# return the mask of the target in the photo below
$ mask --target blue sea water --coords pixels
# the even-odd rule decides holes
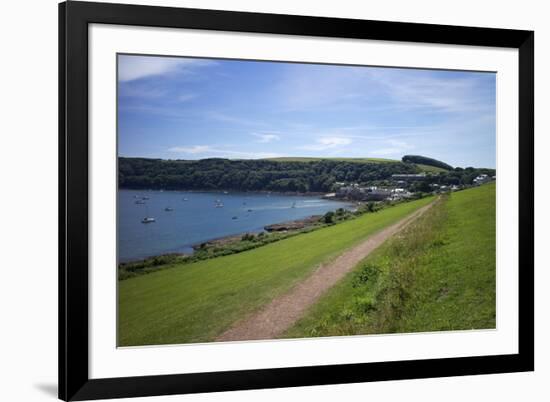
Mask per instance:
[[[191,246],[212,239],[248,232],[261,232],[266,225],[304,218],[313,215],[319,215],[338,208],[352,208],[351,204],[345,202],[325,200],[319,197],[256,193],[191,192],[179,191],[153,191],[119,190],[118,195],[118,254],[119,262],[133,261],[156,255],[177,252],[192,252]],[[155,222],[145,224],[141,221],[145,216],[154,218]],[[135,202],[143,197],[148,197],[141,204]],[[215,206],[223,203],[223,207]]]

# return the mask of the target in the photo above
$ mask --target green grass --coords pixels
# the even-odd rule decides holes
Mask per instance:
[[[461,330],[495,328],[496,249],[495,242],[495,184],[490,184],[447,195],[400,235],[390,240],[372,254],[332,289],[291,328],[283,337],[303,337],[382,333],[395,333],[446,330]]]
[[[312,162],[324,160],[344,162],[361,163],[397,163],[402,161],[392,159],[380,158],[327,158],[305,157],[281,157],[277,158],[267,158],[266,160],[285,162]],[[445,169],[433,166],[421,164],[416,164],[420,172],[433,173],[448,172]]]
[[[321,262],[332,258],[377,231],[401,219],[432,200],[432,197],[390,207],[376,213],[366,214],[355,219],[270,244],[245,252],[184,265],[174,265],[165,269],[119,282],[118,295],[119,299],[118,322],[120,346],[198,342],[210,341],[225,330],[234,322],[288,290],[298,281],[304,278]]]
[[[344,162],[365,163],[392,163],[401,162],[398,160],[389,159],[383,158],[336,158],[338,157],[330,158],[306,157],[279,157],[277,158],[267,158],[266,160],[285,162],[312,162],[324,160]]]
[[[448,172],[448,171],[444,169],[439,167],[421,164],[416,164],[417,167],[423,172],[429,173],[433,173]]]

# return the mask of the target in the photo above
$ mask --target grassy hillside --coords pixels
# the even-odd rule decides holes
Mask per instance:
[[[379,230],[397,221],[430,202],[433,198],[426,198],[385,209],[379,212],[364,215],[355,219],[309,233],[300,235],[245,252],[180,266],[176,265],[151,274],[132,278],[119,282],[119,346],[157,344],[166,344],[210,341],[236,321],[289,289],[313,270],[318,264],[339,254],[344,250]]]
[[[339,335],[469,329],[495,328],[496,247],[495,242],[495,184],[491,184],[451,194],[442,200],[398,237],[390,240],[364,261],[341,282],[332,289],[310,310],[308,314],[286,333],[286,337],[324,336]]]
[[[367,163],[398,163],[401,161],[392,159],[380,158],[327,158],[305,157],[280,157],[278,158],[266,158],[265,160],[284,162],[311,162],[327,160],[331,161],[344,162]]]
[[[439,173],[446,172],[448,171],[440,167],[433,166],[421,164],[416,164],[416,165],[420,170],[421,172],[430,173]]]
[[[444,170],[450,171],[454,169],[452,166],[442,161],[428,157],[419,155],[404,155],[401,160],[406,163],[412,163],[429,166],[438,167]]]
[[[326,158],[304,157],[280,157],[278,158],[267,158],[266,160],[282,162],[313,162],[325,160],[332,161],[340,162],[363,163],[397,163],[401,162],[398,160],[382,158]],[[447,172],[447,170],[440,167],[427,165],[423,164],[415,164],[419,171],[420,172],[430,173],[434,173]]]

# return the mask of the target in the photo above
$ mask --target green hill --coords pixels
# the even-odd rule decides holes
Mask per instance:
[[[453,167],[441,161],[431,158],[423,156],[417,155],[405,155],[402,159],[403,162],[408,163],[420,164],[420,165],[436,167],[442,170],[449,170],[447,171],[453,170]]]
[[[450,330],[462,330],[495,328],[496,300],[495,184],[490,184],[454,193],[443,199],[426,214],[406,230],[405,235],[388,242],[365,260],[341,282],[332,289],[292,328],[286,333],[285,337],[298,337]]]
[[[399,163],[400,161],[398,160],[382,158],[327,158],[305,157],[280,157],[276,158],[265,158],[264,160],[276,161],[283,162],[313,162],[326,160],[330,161],[334,161],[358,163]]]
[[[322,159],[317,158],[263,159],[233,160],[217,158],[198,160],[169,160],[138,158],[127,158],[119,157],[119,186],[123,188],[146,189],[199,190],[269,191],[282,192],[328,192],[333,191],[337,182],[368,182],[391,179],[392,174],[407,174],[418,173],[419,169],[415,165],[397,161],[366,159]]]
[[[415,164],[420,170],[421,171],[425,173],[443,173],[447,172],[447,170],[440,167],[433,166],[421,164]]]
[[[399,160],[383,158],[326,158],[304,157],[281,157],[277,158],[267,158],[264,160],[283,162],[316,162],[325,160],[330,161],[357,163],[367,163],[371,164],[375,163],[399,163]],[[450,169],[445,169],[441,167],[418,163],[414,163],[413,165],[416,166],[418,172],[431,173],[435,173],[446,172]]]
[[[141,189],[261,191],[312,193],[331,192],[336,190],[344,183],[358,183],[362,185],[390,185],[394,174],[412,174],[424,172],[428,174],[425,181],[442,185],[469,185],[476,176],[483,173],[491,176],[495,174],[494,169],[479,169],[471,168],[446,170],[445,163],[428,158],[409,156],[420,159],[426,163],[376,158],[318,158],[296,157],[265,159],[232,159],[214,158],[198,160],[171,160],[118,157],[118,182],[120,188]]]

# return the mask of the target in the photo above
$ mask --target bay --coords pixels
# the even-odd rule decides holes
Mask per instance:
[[[154,191],[118,190],[118,262],[126,262],[169,253],[191,253],[193,245],[210,240],[232,235],[261,232],[266,225],[300,219],[315,215],[321,215],[331,210],[341,208],[352,209],[351,203],[323,199],[318,196],[299,196],[279,194],[224,192]],[[153,223],[141,223],[144,217],[155,218]]]

